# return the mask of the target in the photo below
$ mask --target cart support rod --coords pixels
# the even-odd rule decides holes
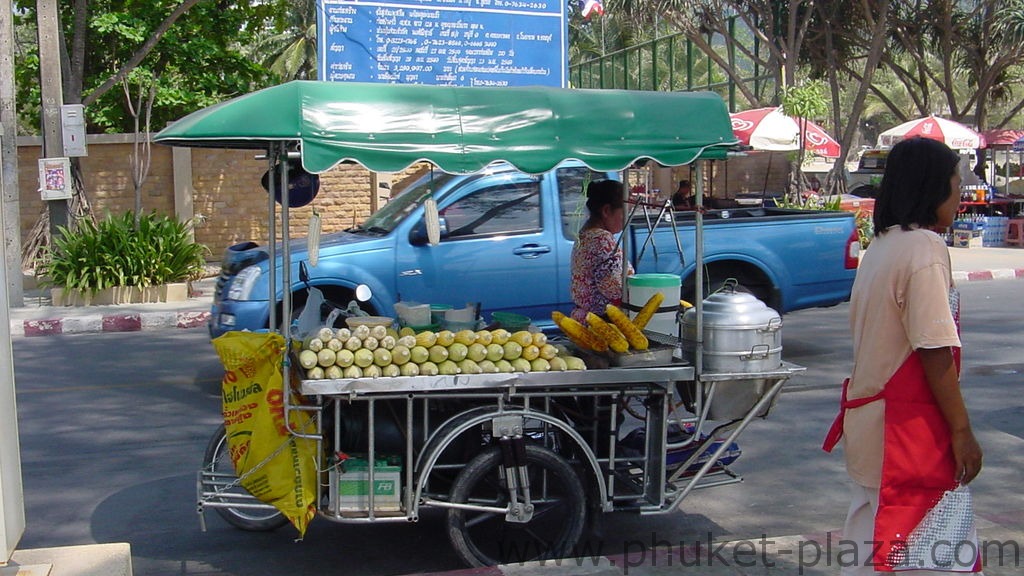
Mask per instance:
[[[694,476],[690,478],[685,488],[674,496],[670,506],[662,512],[669,512],[675,510],[679,504],[696,486],[699,480],[705,476],[729,446],[745,429],[755,416],[761,412],[778,393],[788,378],[782,378],[772,386],[768,393],[764,395],[748,412],[737,427],[732,431],[708,460]]]

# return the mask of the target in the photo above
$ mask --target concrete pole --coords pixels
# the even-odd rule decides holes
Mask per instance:
[[[59,25],[57,0],[37,0],[37,19],[40,65],[40,75],[43,145],[43,157],[51,158],[64,156],[60,110],[63,104],[62,77],[60,58]],[[48,204],[51,240],[59,235],[58,226],[68,227],[69,221],[68,200],[50,200]]]
[[[2,191],[2,225],[6,256],[4,264],[6,269],[7,301],[11,307],[23,307],[23,286],[21,268],[21,236],[19,202],[17,147],[16,143],[17,129],[15,82],[13,13],[11,0],[0,0],[0,127],[0,171],[3,175],[3,180],[0,184]]]
[[[17,416],[14,383],[13,359],[7,289],[8,283],[6,268],[0,265],[0,327],[0,381],[0,566],[8,561],[23,534],[25,526],[25,516],[23,490],[20,461],[20,447],[17,424]],[[7,219],[6,203],[5,202],[0,208],[0,217]],[[6,262],[6,245],[0,242],[0,254]],[[9,2],[7,7],[0,5],[0,9],[10,11]],[[6,173],[0,165],[0,176]],[[0,136],[0,144],[5,144],[4,138]],[[21,277],[19,269],[18,278],[20,283]]]
[[[20,243],[17,174],[16,123],[14,90],[13,35],[13,14],[11,0],[0,0],[0,191],[2,198],[0,205],[0,220],[3,224],[5,242],[0,243],[0,256],[5,264],[0,267],[0,359],[0,564],[7,563],[26,528],[14,381],[13,355],[10,331],[9,299],[16,294],[13,303],[22,304],[22,280],[20,264]],[[10,278],[10,264],[13,260],[15,277]],[[13,222],[13,233],[9,226]]]

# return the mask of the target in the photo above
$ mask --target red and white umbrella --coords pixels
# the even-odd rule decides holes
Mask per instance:
[[[799,149],[800,141],[800,125],[797,120],[784,114],[776,107],[767,107],[730,114],[733,132],[743,145],[748,145],[755,150],[776,151],[790,151]],[[805,125],[804,134],[805,149],[814,154],[829,158],[838,158],[841,154],[841,146],[823,128],[810,121],[802,121]]]
[[[927,117],[909,121],[881,133],[878,138],[878,146],[889,147],[904,139],[915,137],[922,137],[941,141],[951,148],[957,150],[984,148],[986,144],[985,137],[973,129],[956,122],[931,115]]]

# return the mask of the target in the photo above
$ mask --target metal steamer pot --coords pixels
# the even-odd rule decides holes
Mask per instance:
[[[703,370],[711,372],[747,373],[775,370],[781,366],[782,334],[782,319],[777,312],[751,294],[735,291],[735,284],[727,283],[722,289],[703,300]],[[696,352],[696,310],[692,307],[682,316],[683,352],[689,360],[694,361]]]
[[[781,365],[781,334],[782,320],[778,313],[750,294],[735,291],[735,283],[727,283],[723,288],[703,301],[703,368],[705,373],[754,373],[778,369]],[[772,386],[774,381],[763,378],[738,378],[725,381],[694,383],[679,389],[682,398],[692,410],[696,389],[700,388],[705,401],[711,400],[707,415],[714,420],[733,420],[742,418]],[[696,360],[696,311],[692,308],[682,316],[683,353],[692,363]],[[774,400],[759,413],[758,417],[765,417],[774,404]]]

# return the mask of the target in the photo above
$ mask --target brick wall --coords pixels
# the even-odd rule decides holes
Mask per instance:
[[[267,239],[267,194],[259,182],[267,166],[266,160],[256,160],[256,150],[191,149],[192,197],[196,241],[210,247],[209,260],[219,260],[225,248],[237,242],[253,240],[265,245]],[[131,137],[127,135],[89,136],[88,147],[89,156],[81,158],[86,193],[94,214],[102,218],[106,213],[121,214],[134,208],[134,191],[131,178]],[[325,234],[347,228],[365,219],[371,213],[371,173],[359,165],[340,165],[322,175],[320,193],[311,205],[290,211],[291,237],[305,237],[312,208],[316,207],[323,219],[322,229]],[[41,153],[41,144],[37,138],[19,138],[18,154],[21,231],[23,246],[45,208],[38,191],[37,161]],[[142,187],[142,211],[175,215],[175,203],[172,148],[153,144],[151,169]],[[404,174],[394,174],[393,179],[398,182],[405,178]]]

